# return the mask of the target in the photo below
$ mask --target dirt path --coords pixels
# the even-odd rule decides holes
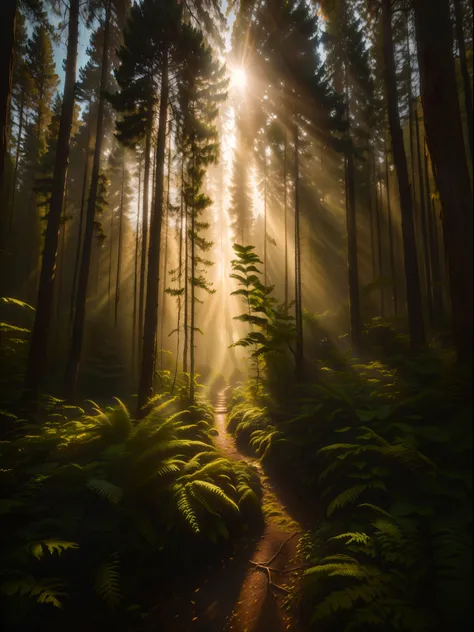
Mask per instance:
[[[302,527],[290,517],[293,511],[287,510],[260,466],[259,462],[240,453],[233,438],[227,431],[226,392],[221,392],[215,410],[216,445],[225,457],[236,460],[244,460],[257,468],[262,483],[264,524],[257,533],[255,529],[236,546],[232,545],[217,564],[210,562],[209,566],[199,570],[199,584],[189,578],[184,568],[182,580],[174,585],[165,602],[161,602],[153,608],[140,632],[199,632],[302,632],[285,610],[284,605],[288,589],[297,579],[297,571],[292,570],[299,566],[296,549]]]
[[[265,526],[263,534],[257,544],[246,571],[235,606],[222,632],[277,632],[289,630],[297,632],[298,627],[285,610],[284,603],[289,588],[296,579],[299,565],[296,548],[302,530],[299,524],[294,521],[279,499],[275,490],[266,476],[257,460],[243,456],[236,447],[234,439],[227,431],[227,404],[225,390],[219,394],[215,412],[215,426],[218,434],[215,438],[216,445],[224,455],[231,459],[247,461],[257,468],[261,478],[263,490],[263,507],[265,518]]]

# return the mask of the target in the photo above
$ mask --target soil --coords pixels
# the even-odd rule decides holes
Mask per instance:
[[[215,426],[218,434],[215,438],[216,445],[226,457],[237,460],[246,460],[258,469],[262,482],[265,519],[264,531],[256,545],[255,551],[247,567],[236,603],[222,632],[278,632],[286,630],[297,631],[298,625],[290,616],[284,607],[284,602],[288,588],[297,578],[299,565],[297,553],[297,545],[299,537],[302,533],[302,528],[293,518],[278,497],[278,493],[264,473],[259,462],[242,454],[237,448],[233,437],[227,432],[226,421],[226,395],[224,390],[219,394],[215,412]]]

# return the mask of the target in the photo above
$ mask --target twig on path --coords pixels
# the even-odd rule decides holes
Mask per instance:
[[[270,565],[280,553],[286,543],[290,541],[291,539],[297,535],[297,532],[295,532],[287,538],[281,545],[278,550],[273,556],[266,564],[266,565]]]
[[[279,572],[283,573],[292,572],[298,570],[303,567],[296,567],[291,569],[283,570],[277,569],[270,566],[271,564],[281,552],[285,544],[298,534],[295,532],[284,541],[281,545],[277,551],[268,562],[257,562],[253,560],[248,561],[255,567],[254,570],[263,570],[266,572],[268,580],[268,587],[278,590],[287,594],[291,592],[284,587],[274,583],[272,580],[271,572]]]

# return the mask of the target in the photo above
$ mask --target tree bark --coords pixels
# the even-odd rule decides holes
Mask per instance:
[[[134,278],[133,301],[132,328],[132,372],[135,379],[135,360],[136,344],[137,308],[138,286],[138,275],[139,241],[139,228],[140,212],[141,190],[141,159],[139,159],[138,178],[137,216],[136,221],[135,248],[134,259]]]
[[[473,286],[473,233],[472,194],[465,150],[461,114],[458,99],[455,65],[452,52],[453,46],[449,0],[416,0],[414,4],[419,52],[421,87],[427,142],[434,167],[434,171],[443,211],[442,218],[444,240],[449,266],[449,279],[454,343],[460,361],[472,361]]]
[[[394,252],[391,205],[390,190],[390,177],[388,157],[388,143],[386,140],[385,155],[385,170],[386,186],[387,204],[388,224],[389,242],[390,264],[392,288],[392,296],[394,315],[398,316],[398,304],[397,285],[396,272]]]
[[[284,264],[285,268],[284,285],[284,294],[285,314],[288,310],[289,298],[289,286],[288,263],[288,214],[287,191],[287,131],[285,125],[284,140],[284,180],[283,184],[284,190]]]
[[[115,300],[114,326],[117,327],[118,317],[118,308],[120,297],[121,264],[122,254],[123,228],[124,205],[125,169],[125,155],[123,154],[122,176],[121,189],[119,220],[119,225],[117,263],[116,277]]]
[[[350,308],[350,333],[354,356],[360,353],[360,334],[361,328],[360,305],[358,260],[357,239],[357,229],[355,183],[354,154],[354,148],[352,140],[350,136],[350,114],[349,89],[346,71],[346,96],[347,102],[348,136],[350,142],[350,146],[345,157],[346,169],[346,218],[348,253],[348,277]]]
[[[69,12],[68,41],[64,92],[57,146],[51,199],[46,230],[40,279],[34,326],[29,351],[24,387],[24,402],[37,403],[40,380],[44,370],[53,303],[59,230],[65,190],[70,148],[70,140],[74,110],[79,19],[79,0],[71,0]]]
[[[196,212],[195,207],[195,163],[195,153],[196,151],[194,139],[193,140],[193,166],[192,189],[192,196],[193,194],[191,213],[191,256],[191,299],[190,322],[190,401],[194,404],[195,396],[195,307],[196,303],[195,294],[195,286],[196,250],[195,219]]]
[[[157,333],[158,317],[158,294],[160,266],[161,231],[163,211],[164,170],[166,142],[166,130],[169,94],[169,72],[168,51],[166,46],[163,55],[161,93],[157,142],[156,163],[156,193],[154,199],[154,207],[151,220],[146,299],[141,372],[138,393],[138,404],[137,417],[141,418],[146,413],[144,409],[153,392],[153,370],[155,358],[155,341]]]
[[[114,234],[114,214],[113,209],[111,209],[110,218],[110,222],[109,237],[108,241],[109,245],[109,251],[108,274],[107,302],[107,309],[110,310],[111,295],[112,279],[112,264],[113,256]]]
[[[102,148],[105,99],[109,69],[109,45],[111,25],[111,0],[107,0],[104,29],[104,44],[102,60],[96,139],[90,189],[87,207],[83,249],[79,272],[75,312],[70,350],[65,373],[65,394],[70,401],[74,401],[84,333],[86,306],[93,240],[95,213],[100,172],[100,167]]]
[[[299,170],[299,131],[297,125],[295,125],[294,132],[295,154],[294,169],[295,191],[295,308],[296,336],[295,373],[297,381],[300,382],[304,379],[304,350],[303,327],[302,301],[301,264],[300,235],[300,186],[299,181],[300,177]]]
[[[22,88],[20,103],[19,120],[18,137],[16,151],[14,171],[13,176],[11,200],[11,205],[9,223],[8,227],[7,242],[10,238],[13,225],[15,210],[16,185],[17,183],[18,171],[21,146],[21,142],[23,129],[24,107],[25,103],[25,89]]]
[[[146,266],[148,251],[148,227],[150,171],[151,161],[150,157],[154,110],[151,98],[148,105],[148,113],[145,141],[145,152],[144,171],[143,194],[142,227],[142,235],[140,273],[139,296],[138,336],[138,343],[139,355],[138,360],[141,364],[141,347],[143,340],[143,331],[145,298],[146,274]]]
[[[408,90],[409,140],[410,153],[411,173],[411,179],[413,207],[414,209],[416,206],[416,190],[415,167],[415,157],[413,127],[413,100],[412,77],[412,68],[410,48],[410,31],[409,27],[410,23],[410,18],[408,10],[406,13],[406,42],[408,71],[408,77],[407,86]]]
[[[70,306],[70,321],[73,322],[75,298],[81,251],[85,205],[87,192],[87,182],[88,178],[91,149],[92,111],[92,99],[90,99],[89,104],[88,129],[87,134],[86,156],[85,161],[82,188],[78,232],[78,238],[74,268]]]
[[[68,199],[68,191],[67,180],[66,183],[66,187],[64,199],[64,205],[63,216],[60,228],[61,241],[58,256],[58,267],[59,271],[58,280],[58,284],[56,302],[56,321],[60,322],[60,316],[62,300],[62,290],[64,271],[65,245],[66,241],[66,228],[67,222],[66,218]]]
[[[411,348],[415,351],[425,346],[425,332],[422,311],[420,285],[413,215],[413,206],[402,130],[400,124],[395,67],[391,9],[390,0],[382,0],[382,7],[385,71],[385,79],[387,94],[389,124],[391,133],[393,154],[398,180],[401,209],[405,275]]]
[[[166,207],[165,216],[165,232],[164,255],[162,294],[161,323],[160,341],[161,339],[160,362],[160,370],[163,371],[163,361],[164,355],[163,351],[164,343],[164,329],[166,313],[166,289],[168,269],[168,244],[169,222],[169,215],[171,188],[171,139],[172,125],[170,119],[169,128],[168,153],[168,158],[167,171],[168,175]]]
[[[378,273],[380,284],[380,314],[383,318],[385,315],[385,296],[382,279],[383,275],[382,235],[381,230],[381,211],[382,201],[380,197],[380,206],[379,203],[379,176],[380,174],[377,169],[377,165],[375,148],[375,144],[374,142],[373,155],[374,181],[375,185],[375,203],[374,207],[375,215],[375,230],[377,238],[377,251]]]
[[[464,101],[468,130],[469,143],[471,158],[471,164],[473,159],[473,112],[472,89],[472,81],[469,73],[467,59],[463,25],[463,14],[461,0],[453,0],[455,13],[455,25],[456,37],[459,50],[461,74],[463,81]]]
[[[189,293],[188,289],[189,281],[188,271],[189,257],[188,247],[189,245],[189,228],[188,224],[189,214],[187,200],[185,200],[185,219],[184,242],[184,316],[183,331],[184,335],[183,354],[183,373],[187,373],[188,369],[188,349],[189,329],[188,325],[189,301]]]
[[[2,0],[0,12],[0,40],[1,44],[0,53],[0,163],[0,205],[7,205],[3,195],[5,166],[5,160],[8,141],[8,121],[12,88],[14,58],[15,52],[15,34],[17,7],[17,0]],[[5,220],[5,211],[2,207],[0,215],[2,224]],[[3,237],[1,240],[3,246]]]
[[[433,327],[433,314],[432,285],[429,246],[427,223],[427,207],[425,203],[425,191],[423,185],[423,178],[420,139],[419,121],[418,114],[418,107],[416,107],[415,114],[415,123],[417,150],[417,166],[419,186],[420,196],[420,209],[422,236],[424,265],[426,284],[426,296],[428,311],[429,322],[431,327]]]
[[[267,162],[266,147],[264,153],[264,232],[264,236],[263,234],[264,242],[263,254],[264,262],[264,285],[267,286],[267,276],[268,278],[267,269]]]
[[[437,237],[437,227],[436,216],[434,210],[434,204],[431,196],[428,161],[428,150],[425,137],[424,142],[424,170],[426,193],[428,220],[428,226],[430,249],[431,272],[433,295],[433,314],[434,320],[433,324],[435,328],[439,328],[440,323],[442,322],[444,311],[443,304],[441,278],[439,248]]]

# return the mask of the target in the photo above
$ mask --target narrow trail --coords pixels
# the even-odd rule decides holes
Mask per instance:
[[[227,403],[225,391],[221,391],[215,406],[215,442],[222,455],[233,460],[243,460],[255,467],[260,477],[263,491],[262,503],[264,522],[257,530],[253,529],[216,564],[211,562],[206,569],[200,569],[200,579],[197,585],[194,578],[189,581],[184,568],[182,579],[172,589],[165,602],[155,606],[145,622],[143,632],[302,632],[302,628],[291,617],[283,605],[290,587],[297,582],[300,563],[297,558],[297,542],[304,529],[294,518],[295,509],[289,510],[282,501],[257,460],[244,455],[237,448],[233,437],[227,431]],[[289,501],[295,500],[289,493]]]
[[[297,543],[302,531],[300,524],[296,522],[278,497],[277,493],[257,460],[245,456],[238,451],[234,439],[227,430],[227,399],[225,390],[219,394],[215,410],[215,426],[218,433],[215,438],[216,445],[225,457],[236,460],[244,460],[258,469],[261,480],[263,492],[262,502],[265,519],[264,531],[256,546],[247,568],[236,604],[222,632],[277,632],[289,630],[296,632],[301,632],[296,622],[291,619],[283,606],[289,588],[296,579],[299,568],[299,562],[297,556]]]

